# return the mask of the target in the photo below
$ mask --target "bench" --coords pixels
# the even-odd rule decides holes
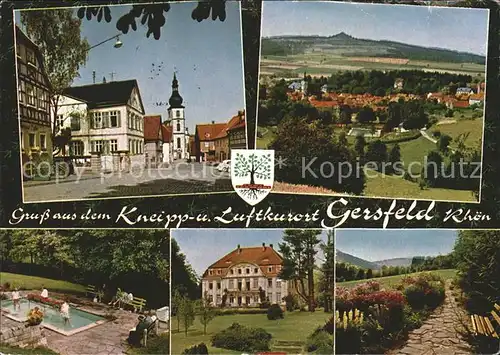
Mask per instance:
[[[494,309],[490,312],[491,318],[487,316],[480,316],[476,314],[471,314],[471,320],[473,333],[476,337],[479,335],[498,339],[500,340],[497,330],[495,329],[500,326],[500,307],[498,304],[494,304]],[[499,351],[495,354],[500,354],[500,348],[499,347]],[[497,323],[495,328],[494,323]],[[500,341],[498,346],[500,347]]]
[[[134,312],[138,312],[137,311],[141,312],[144,307],[145,309],[146,301],[146,300],[142,298],[140,298],[134,297],[131,301],[127,301],[126,303],[134,308]]]
[[[91,294],[90,295],[96,296],[98,292],[96,288],[94,287],[96,286],[91,285],[87,285],[85,289],[85,295]]]
[[[157,319],[155,319],[153,323],[151,323],[147,329],[144,329],[143,338],[143,346],[146,347],[147,347],[147,340],[150,334],[158,335],[158,326],[159,320]]]

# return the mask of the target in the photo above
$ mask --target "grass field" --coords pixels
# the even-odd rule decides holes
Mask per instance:
[[[484,78],[485,66],[480,64],[470,63],[461,63],[441,62],[410,60],[405,64],[382,62],[377,62],[367,56],[365,60],[358,56],[355,57],[343,56],[333,50],[324,52],[306,53],[283,56],[263,56],[261,59],[260,69],[261,73],[290,76],[292,73],[302,75],[305,70],[309,74],[322,74],[328,76],[333,73],[340,70],[418,70],[442,72],[446,72],[458,74],[467,74]]]
[[[57,355],[58,353],[51,350],[47,348],[40,347],[33,349],[29,349],[27,348],[25,349],[17,347],[13,347],[5,345],[0,345],[0,354],[5,354],[26,355]]]
[[[41,290],[43,286],[50,291],[64,292],[75,293],[85,293],[85,286],[64,281],[44,278],[10,273],[1,272],[0,275],[1,284],[10,283],[11,287],[19,287],[20,289],[33,290]]]
[[[422,190],[417,183],[415,183],[405,180],[401,177],[384,175],[374,171],[369,171],[368,173],[371,177],[366,179],[366,186],[364,192],[364,196],[371,197],[402,198],[447,201],[478,201],[474,195],[473,192],[464,190],[458,190],[438,188],[427,188]]]
[[[316,328],[325,324],[330,315],[318,309],[315,313],[303,312],[286,312],[283,320],[270,321],[265,314],[241,315],[229,315],[216,317],[207,327],[207,335],[203,335],[203,328],[199,321],[195,320],[195,325],[189,329],[187,337],[183,332],[181,322],[181,332],[177,332],[177,321],[174,316],[172,320],[172,354],[180,354],[185,349],[191,346],[204,342],[209,348],[209,354],[241,354],[241,352],[211,347],[211,336],[224,329],[228,328],[233,322],[252,327],[263,328],[273,335],[272,344],[280,341],[287,342],[304,342],[307,338]]]
[[[391,288],[397,285],[406,275],[397,275],[395,276],[390,276],[370,279],[341,282],[337,283],[336,285],[349,288],[355,287],[356,285],[372,280],[379,282],[383,288]],[[441,270],[436,270],[431,272],[439,275],[444,279],[450,279],[454,278],[456,274],[456,270],[452,269],[445,269]],[[412,274],[407,274],[410,276],[414,276],[420,273],[414,273]]]
[[[257,141],[256,143],[257,149],[267,149],[274,139],[275,139],[276,135],[276,130],[277,130],[276,126],[272,126],[274,127],[258,127],[257,129],[259,134],[262,134],[262,137],[257,137]]]
[[[425,156],[430,152],[437,149],[436,145],[424,137],[420,137],[420,138],[406,142],[398,143],[400,147],[401,154],[401,158],[403,162],[406,169],[410,169],[412,174],[420,174],[422,170],[423,165]],[[393,145],[388,145],[388,151],[392,148]]]
[[[439,130],[442,134],[446,134],[450,136],[454,139],[458,138],[460,135],[464,134],[469,133],[469,135],[465,141],[465,145],[471,148],[482,148],[483,124],[483,120],[479,118],[477,119],[458,119],[455,123],[443,124],[437,124],[433,126],[430,130],[432,132]]]

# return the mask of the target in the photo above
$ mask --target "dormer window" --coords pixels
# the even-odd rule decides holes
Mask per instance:
[[[231,276],[232,275],[234,274],[234,270],[232,268],[230,271]]]
[[[246,270],[246,274],[250,274],[250,270],[248,267]]]
[[[209,270],[209,275],[213,275],[213,270]]]
[[[254,273],[257,274],[258,272],[258,268],[254,268]]]
[[[268,272],[272,272],[273,271],[273,267],[271,266],[269,267],[268,268]]]
[[[242,275],[240,274],[242,274],[242,269],[238,269],[238,274]]]
[[[220,275],[221,274],[221,270],[219,268],[217,271],[217,275]]]

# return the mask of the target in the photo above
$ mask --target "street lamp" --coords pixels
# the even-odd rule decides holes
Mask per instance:
[[[89,51],[94,48],[110,41],[114,39],[116,39],[116,41],[114,45],[114,48],[119,48],[123,46],[123,44],[120,40],[119,38],[120,34],[118,34],[116,35],[111,37],[97,44],[92,46],[88,49]]]

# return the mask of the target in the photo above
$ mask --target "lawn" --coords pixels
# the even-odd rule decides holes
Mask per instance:
[[[44,278],[26,275],[0,272],[0,280],[2,284],[8,283],[12,286],[19,287],[20,289],[33,290],[41,290],[43,286],[49,290],[49,292],[54,291],[60,292],[77,293],[85,293],[85,286],[65,281]]]
[[[391,288],[397,285],[406,275],[398,275],[394,276],[390,276],[370,279],[358,280],[352,281],[340,282],[336,284],[343,287],[351,288],[357,285],[371,280],[376,281],[380,283],[382,287],[387,288]],[[452,269],[445,269],[441,270],[432,271],[432,273],[438,274],[444,279],[450,279],[454,278],[456,274],[456,270]],[[408,274],[408,276],[414,276],[420,273],[414,273],[412,274]]]
[[[181,326],[181,332],[177,332],[177,321],[174,316],[171,323],[172,331],[172,354],[180,354],[184,349],[203,342],[209,347],[209,354],[241,354],[241,352],[211,347],[211,336],[224,329],[228,328],[232,323],[236,322],[242,325],[264,328],[267,331],[272,334],[273,338],[272,342],[281,341],[300,342],[304,342],[307,338],[316,328],[325,324],[330,315],[320,310],[313,313],[296,311],[291,313],[287,312],[283,320],[270,321],[265,314],[235,315],[218,316],[207,326],[207,335],[203,335],[203,328],[199,321],[195,320],[195,325],[189,329],[187,337],[182,330],[182,323]]]
[[[426,188],[422,190],[417,183],[415,183],[405,180],[401,177],[385,175],[379,173],[372,170],[368,172],[369,177],[366,178],[366,186],[364,192],[364,196],[375,197],[402,198],[447,201],[472,201],[476,202],[477,200],[472,191],[458,190],[439,188]]]
[[[26,355],[57,355],[58,353],[51,350],[50,349],[41,347],[33,349],[29,349],[27,348],[25,349],[17,347],[13,347],[5,345],[0,345],[0,354],[5,354]]]
[[[469,133],[469,135],[465,142],[465,145],[472,148],[481,148],[482,144],[483,128],[483,120],[479,118],[477,119],[458,119],[456,123],[442,124],[437,124],[432,127],[429,131],[433,132],[437,130],[441,132],[441,134],[445,134],[450,136],[454,139],[458,138],[462,134]]]
[[[276,126],[273,126],[269,127],[257,127],[258,133],[262,135],[262,137],[257,137],[257,149],[267,149],[269,146],[274,140],[276,136],[276,132],[277,128]]]
[[[399,143],[401,155],[401,159],[404,163],[405,169],[411,169],[412,174],[416,174],[420,175],[423,167],[424,159],[427,155],[430,152],[437,149],[436,145],[424,137],[420,137],[420,138],[405,142]],[[392,147],[394,145],[388,145],[388,152]]]

